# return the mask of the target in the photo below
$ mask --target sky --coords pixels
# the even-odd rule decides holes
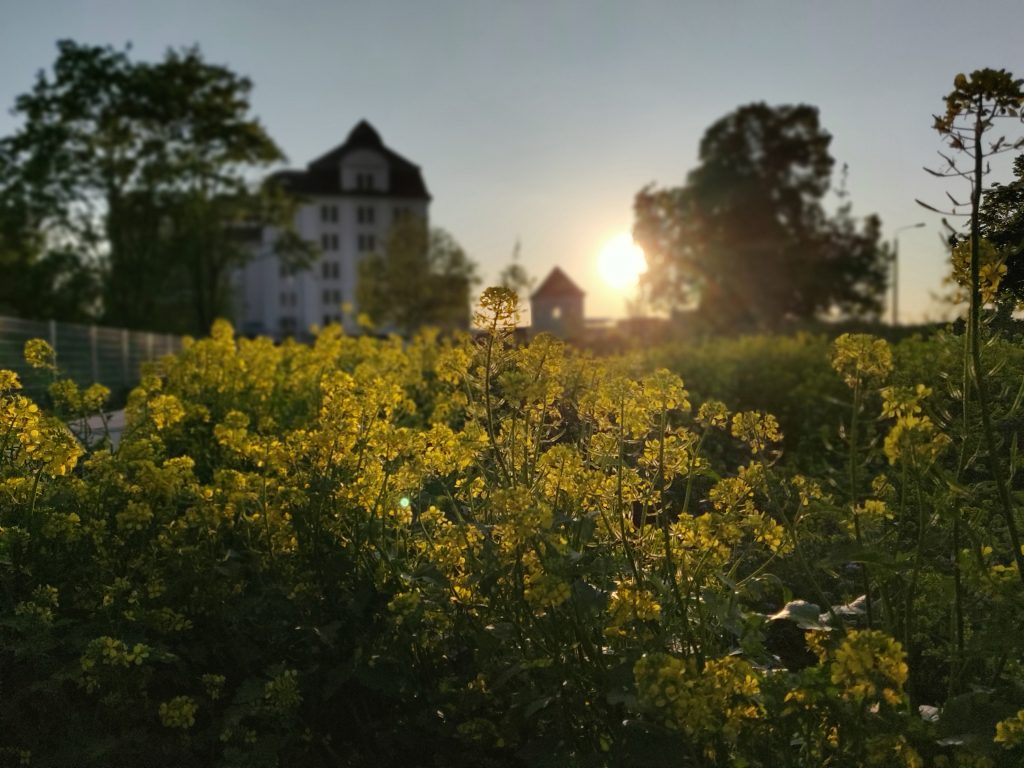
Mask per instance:
[[[939,165],[942,145],[931,125],[957,72],[1002,66],[1024,77],[1020,40],[1024,11],[1022,0],[987,0],[968,15],[963,3],[943,0],[637,0],[607,3],[600,0],[425,0],[357,2],[338,0],[93,0],[0,0],[0,136],[18,127],[8,108],[54,60],[59,38],[120,47],[130,42],[135,59],[158,59],[170,47],[198,45],[209,62],[227,65],[252,79],[251,109],[286,153],[290,167],[300,167],[341,142],[360,119],[370,120],[388,146],[419,165],[433,197],[430,223],[450,231],[479,265],[486,284],[494,282],[519,241],[523,266],[541,280],[557,264],[585,290],[588,317],[622,317],[628,296],[608,286],[598,274],[598,255],[606,241],[631,229],[633,196],[646,185],[680,186],[696,163],[699,140],[712,123],[745,103],[817,105],[837,166],[849,165],[847,187],[856,215],[880,214],[886,235],[922,221],[927,226],[900,233],[900,315],[904,322],[938,318],[946,256],[940,237],[940,218],[915,204],[915,198],[942,205],[946,191],[967,198],[964,182],[941,182],[921,169]]]

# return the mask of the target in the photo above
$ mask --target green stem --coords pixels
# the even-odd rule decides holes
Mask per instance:
[[[629,542],[625,521],[625,512],[623,502],[622,478],[624,467],[624,446],[625,442],[624,423],[625,406],[624,397],[620,399],[619,420],[619,428],[616,496],[617,504],[617,511],[622,539],[623,548],[638,587],[642,584],[641,575]]]
[[[862,407],[861,400],[861,388],[859,377],[854,387],[853,410],[851,416],[849,443],[849,481],[850,489],[849,494],[851,511],[853,515],[855,538],[859,549],[864,552],[864,543],[859,516],[856,510],[858,495],[857,475],[858,419]],[[873,627],[873,608],[869,570],[866,563],[861,562],[861,579],[866,601],[866,611],[867,625],[869,629]]]
[[[960,678],[963,670],[964,648],[963,588],[960,561],[960,510],[958,505],[954,504],[954,517],[952,546],[953,554],[954,590],[953,615],[955,642],[955,649],[949,677],[949,696],[952,697],[960,692]]]
[[[986,446],[986,457],[990,472],[996,485],[1002,515],[1006,525],[1019,578],[1024,585],[1024,556],[1016,523],[1012,500],[1007,487],[1001,460],[998,454],[991,416],[987,383],[982,364],[980,345],[980,229],[979,216],[983,170],[983,151],[982,137],[985,127],[983,116],[984,104],[983,97],[979,96],[975,127],[974,156],[975,164],[971,203],[971,296],[969,322],[972,367]]]
[[[485,369],[484,388],[486,419],[488,435],[493,453],[507,485],[514,486],[514,479],[511,477],[497,442],[493,416],[493,409],[491,399],[491,382],[492,374],[491,367],[494,341],[497,330],[497,318],[495,318],[487,339],[485,362]]]
[[[665,475],[664,471],[665,441],[667,426],[667,408],[663,403],[661,426],[659,434],[658,485],[659,504],[658,517],[662,528],[667,576],[671,587],[673,596],[683,624],[684,633],[692,651],[695,645],[689,621],[687,606],[682,596],[677,578],[676,567],[672,553],[670,527],[665,500]]]

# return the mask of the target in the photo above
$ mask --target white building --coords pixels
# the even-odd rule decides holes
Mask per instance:
[[[376,130],[365,120],[356,125],[344,143],[315,160],[304,170],[284,170],[270,177],[300,200],[294,224],[298,235],[318,247],[322,255],[311,269],[292,274],[282,265],[273,250],[276,230],[265,229],[258,240],[256,257],[234,275],[236,328],[245,335],[262,334],[277,337],[306,334],[311,326],[343,321],[348,331],[353,333],[357,313],[356,288],[359,259],[384,247],[390,228],[403,217],[414,215],[426,219],[431,198],[418,167],[385,146]],[[342,304],[352,306],[352,313],[342,313]]]

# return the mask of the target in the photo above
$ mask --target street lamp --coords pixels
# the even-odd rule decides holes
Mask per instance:
[[[894,240],[892,259],[892,318],[891,322],[893,326],[899,325],[898,316],[898,300],[899,296],[898,287],[898,277],[899,279],[898,263],[899,233],[911,229],[920,228],[926,226],[925,221],[905,226],[896,229],[893,236]]]

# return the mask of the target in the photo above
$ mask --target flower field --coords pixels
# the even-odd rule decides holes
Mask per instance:
[[[996,338],[984,349],[992,407],[985,430],[966,372],[964,337],[945,335],[890,344],[875,338],[749,340],[702,350],[698,360],[678,350],[596,360],[543,335],[522,348],[512,345],[515,297],[490,288],[483,299],[479,337],[375,341],[325,329],[312,345],[236,339],[227,323],[157,364],[128,400],[128,429],[113,452],[98,434],[80,442],[68,429],[102,408],[106,392],[62,381],[45,343],[29,343],[27,357],[55,378],[45,410],[21,395],[15,375],[0,371],[0,766],[1018,766],[1024,761],[1024,619],[1018,438],[1024,397],[1024,349]],[[712,373],[756,358],[760,377],[718,401]],[[661,366],[666,359],[699,366],[696,385]],[[757,406],[760,395],[774,400],[778,418]]]

